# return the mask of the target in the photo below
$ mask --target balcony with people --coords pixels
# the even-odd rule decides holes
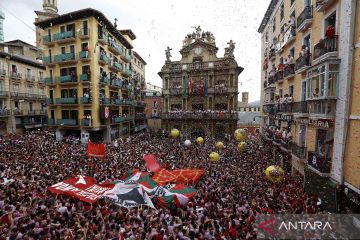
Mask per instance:
[[[170,95],[175,96],[184,94],[183,93],[183,87],[181,82],[175,82],[170,86],[169,91]]]
[[[61,69],[60,74],[60,76],[56,77],[56,83],[59,84],[64,85],[75,84],[75,86],[78,82],[78,80],[76,72],[76,68],[70,68],[66,69]]]
[[[224,111],[218,110],[195,110],[189,111],[177,110],[174,110],[161,114],[161,118],[164,119],[206,119],[227,120],[236,120],[238,119],[238,115],[235,111],[223,110]]]
[[[54,56],[54,62],[60,65],[71,64],[77,63],[76,62],[76,56],[75,52],[70,52],[66,53],[62,53]]]
[[[110,63],[110,59],[107,55],[104,49],[100,48],[99,63],[101,65],[108,65]]]
[[[300,159],[306,159],[307,151],[307,147],[304,146],[295,142],[291,142],[290,147],[291,145],[291,151],[293,155]]]
[[[320,39],[320,41],[314,47],[314,54],[313,59],[314,65],[321,62],[331,59],[337,59],[338,55],[338,37],[335,33],[335,28],[331,25],[329,25],[326,30],[325,37],[326,38]]]
[[[281,97],[277,96],[275,100],[275,111],[278,113],[292,113],[293,109],[292,110],[293,102],[293,97],[288,95],[289,94],[285,94],[284,97]]]
[[[88,45],[88,43],[84,43],[83,45],[82,43],[82,47],[80,52],[79,53],[79,60],[83,62],[88,61],[92,60],[91,59],[91,56],[90,51]]]
[[[299,56],[296,60],[295,67],[295,72],[297,73],[301,73],[307,70],[311,65],[311,54],[309,46],[303,45],[301,51],[299,52]]]
[[[60,98],[56,98],[55,104],[66,105],[77,104],[77,89],[62,89],[61,92],[61,96]]]
[[[109,33],[101,26],[99,24],[98,29],[98,42],[102,44],[108,44]]]
[[[336,0],[316,0],[316,11],[319,12],[323,12],[327,10]]]

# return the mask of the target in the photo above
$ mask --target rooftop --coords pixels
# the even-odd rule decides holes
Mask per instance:
[[[270,19],[271,16],[279,0],[271,0],[271,1],[266,12],[262,21],[258,29],[258,32],[261,33],[263,32]]]

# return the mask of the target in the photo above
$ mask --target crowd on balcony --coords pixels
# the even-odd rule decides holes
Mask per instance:
[[[0,109],[0,115],[4,115],[8,114],[8,110],[9,111],[6,106],[1,106]]]
[[[198,119],[205,118],[233,118],[237,117],[237,113],[236,111],[228,110],[209,110],[211,109],[205,110],[194,110],[190,111],[178,110],[175,109],[168,112],[164,114],[170,117],[183,118],[190,118],[188,117],[195,118],[200,118]]]
[[[220,92],[226,92],[228,89],[227,84],[223,83],[219,83],[215,84],[215,91]]]
[[[337,44],[336,39],[337,41],[337,37],[335,34],[335,30],[334,26],[330,24],[326,29],[325,36],[324,38],[320,39],[319,43],[315,45],[314,50],[314,59],[315,59],[326,53],[336,51],[337,49]]]
[[[224,140],[226,148],[221,150],[222,160],[217,163],[210,163],[208,155],[214,149],[215,139],[206,137],[204,145],[194,144],[190,147],[184,147],[182,139],[168,139],[168,132],[144,132],[124,140],[118,140],[119,147],[106,144],[107,158],[103,161],[85,157],[86,145],[82,145],[76,137],[67,137],[62,141],[55,141],[55,132],[41,131],[32,131],[22,135],[17,134],[0,138],[1,157],[0,174],[0,239],[147,239],[151,240],[158,239],[257,239],[256,218],[259,214],[312,214],[321,212],[321,206],[317,205],[317,196],[305,194],[302,181],[287,174],[283,182],[273,183],[264,178],[264,168],[274,164],[271,145],[260,146],[257,142],[249,140],[246,152],[240,153],[237,149],[235,140]],[[199,183],[189,185],[199,190],[194,198],[185,206],[177,208],[139,208],[125,209],[109,204],[102,199],[97,203],[91,205],[66,195],[54,195],[47,190],[48,187],[65,179],[79,175],[90,176],[100,183],[120,179],[130,169],[136,168],[146,172],[142,156],[146,153],[153,153],[157,156],[159,163],[169,169],[198,168],[205,168],[205,174]]]
[[[281,144],[281,145],[289,147],[289,143],[290,144],[292,140],[292,136],[290,127],[281,127],[283,128],[276,126],[270,126],[266,124],[264,127],[265,133],[267,137],[268,138],[275,141],[276,142]]]
[[[83,116],[82,119],[82,125],[87,126],[91,126],[92,124],[92,119],[91,114],[87,114]]]
[[[291,109],[293,101],[293,97],[291,95],[285,94],[284,97],[276,96],[275,97],[275,106],[277,113],[278,111],[291,112]]]

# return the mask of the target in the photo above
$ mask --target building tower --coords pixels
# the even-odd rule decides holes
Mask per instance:
[[[35,19],[35,23],[51,18],[57,17],[58,16],[57,0],[43,0],[43,10],[41,11],[35,11],[37,18]],[[44,30],[40,28],[35,24],[36,26],[36,46],[39,47],[41,46],[42,42],[42,36],[44,36],[45,35]]]
[[[3,27],[3,23],[5,19],[5,13],[2,11],[0,11],[0,43],[4,42],[4,34]]]
[[[242,102],[247,104],[249,99],[249,92],[242,92]]]

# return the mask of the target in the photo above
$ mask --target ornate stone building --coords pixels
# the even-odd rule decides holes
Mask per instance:
[[[200,27],[195,27],[195,31],[185,37],[182,48],[180,51],[182,57],[180,61],[170,61],[171,49],[168,47],[166,51],[166,62],[159,74],[163,81],[163,89],[164,103],[163,112],[161,115],[163,128],[169,130],[173,128],[177,128],[188,135],[194,137],[209,135],[219,137],[223,137],[224,133],[230,133],[235,130],[237,122],[237,114],[236,114],[238,99],[238,76],[244,70],[236,62],[234,56],[235,43],[231,40],[225,51],[224,57],[218,59],[217,54],[218,49],[216,46],[215,39],[212,33],[202,31]]]

